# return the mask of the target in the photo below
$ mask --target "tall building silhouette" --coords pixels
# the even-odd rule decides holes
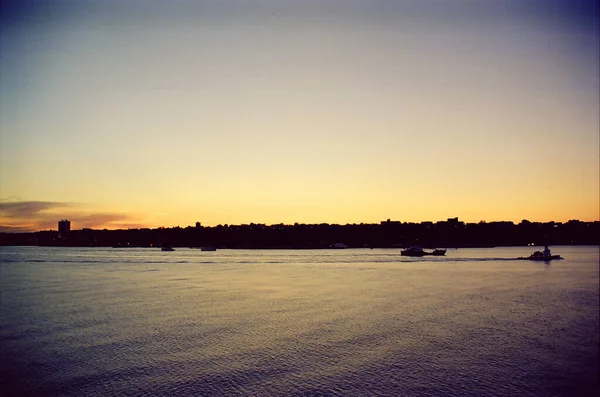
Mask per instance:
[[[60,220],[58,223],[58,228],[59,238],[62,238],[67,237],[70,231],[70,221],[68,220]]]

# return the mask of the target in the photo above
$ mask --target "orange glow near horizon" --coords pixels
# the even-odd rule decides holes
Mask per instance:
[[[276,224],[318,224],[322,223],[337,224],[377,224],[388,219],[395,221],[419,223],[425,221],[438,222],[457,216],[462,221],[466,223],[505,221],[511,221],[516,224],[525,219],[534,222],[548,222],[553,221],[562,223],[575,219],[588,222],[600,220],[596,217],[577,216],[566,218],[553,218],[548,216],[553,211],[543,208],[539,208],[539,212],[529,211],[528,214],[539,214],[539,217],[523,216],[512,218],[501,216],[494,218],[489,218],[485,216],[488,212],[481,212],[479,216],[463,217],[458,214],[452,214],[433,216],[420,215],[408,216],[391,216],[381,215],[376,211],[363,218],[342,217],[328,209],[313,208],[308,212],[312,217],[301,218],[291,217],[285,217],[286,208],[272,209],[268,212],[271,217],[252,217],[233,211],[225,211],[229,215],[216,213],[213,219],[198,217],[194,218],[185,213],[157,213],[144,217],[143,213],[112,212],[98,213],[89,213],[84,209],[80,208],[67,210],[63,207],[61,211],[42,211],[36,216],[42,220],[20,218],[13,216],[0,216],[1,225],[11,225],[0,231],[9,232],[18,232],[48,230],[56,230],[58,221],[63,218],[71,221],[71,228],[75,230],[86,228],[113,230],[135,228],[181,227],[194,226],[196,222],[200,222],[203,226],[232,225],[248,224],[252,223],[269,225]]]

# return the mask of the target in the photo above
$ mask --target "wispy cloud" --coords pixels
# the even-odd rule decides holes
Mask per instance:
[[[9,233],[16,233],[31,232],[33,228],[26,226],[20,226],[4,225],[0,225],[0,232]]]
[[[68,203],[44,201],[10,201],[8,202],[3,200],[0,204],[0,217],[7,218],[26,218],[38,215],[43,212],[54,209],[72,206],[72,204]]]
[[[90,228],[103,228],[112,229],[138,227],[144,227],[144,225],[138,222],[129,215],[121,213],[101,212],[88,213],[82,209],[80,204],[64,202],[40,201],[9,201],[3,198],[0,202],[0,232],[28,232],[40,230],[56,229],[58,220],[65,218],[71,220],[73,229]]]

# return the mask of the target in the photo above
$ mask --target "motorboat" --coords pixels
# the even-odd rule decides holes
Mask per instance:
[[[435,249],[432,251],[426,251],[422,248],[421,247],[413,246],[401,251],[401,255],[404,256],[422,257],[423,256],[444,256],[446,253],[446,249]]]
[[[542,251],[535,251],[534,253],[527,257],[518,257],[517,259],[521,260],[544,261],[563,259],[560,255],[552,255],[548,245],[546,245],[544,250]]]
[[[426,255],[425,251],[420,247],[413,246],[401,251],[401,256],[405,256],[420,257]]]

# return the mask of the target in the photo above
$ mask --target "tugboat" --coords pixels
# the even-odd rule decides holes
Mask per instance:
[[[544,261],[548,261],[556,259],[564,259],[559,255],[552,255],[550,250],[547,244],[546,243],[544,251],[536,251],[528,257],[518,257],[517,259],[521,260]]]
[[[426,255],[425,251],[420,247],[413,246],[401,251],[401,256],[421,257],[425,255]]]

